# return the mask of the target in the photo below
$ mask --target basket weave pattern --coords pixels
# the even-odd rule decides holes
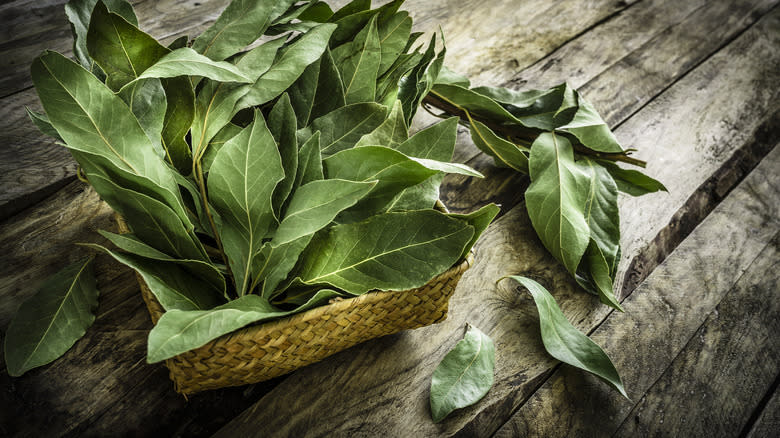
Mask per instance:
[[[251,326],[223,336],[201,347],[168,359],[166,363],[178,393],[188,394],[211,389],[255,383],[285,374],[367,340],[405,330],[433,324],[446,318],[449,299],[462,275],[470,266],[473,260],[470,255],[467,260],[436,277],[420,288],[404,291],[381,291],[368,293],[358,297],[338,301],[278,320]],[[142,294],[155,324],[164,311],[139,274],[138,278]]]

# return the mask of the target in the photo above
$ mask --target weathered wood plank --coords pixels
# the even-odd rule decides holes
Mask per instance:
[[[526,1],[519,4],[511,0],[494,1],[487,9],[480,0],[450,0],[443,2],[413,0],[404,4],[415,20],[415,29],[425,31],[437,30],[442,24],[448,43],[448,65],[491,84],[503,83],[512,72],[531,64],[587,28],[627,7],[630,2],[592,2],[584,0],[549,3],[542,0]],[[36,130],[24,113],[24,105],[36,107],[37,98],[33,90],[27,89],[4,99],[0,111],[0,143],[7,146],[0,159],[0,187],[11,188],[0,193],[0,219],[7,217],[51,194],[74,176],[76,165],[68,154]],[[42,29],[18,34],[7,31],[0,43],[0,53],[13,62],[0,68],[0,96],[28,88],[31,84],[28,71],[30,62],[45,47],[69,53],[72,42],[60,0],[54,0],[38,6],[37,14],[32,16],[27,13],[29,2],[17,2],[0,9],[0,13],[7,17],[11,28]],[[194,35],[215,18],[227,0],[216,0],[202,3],[168,0],[159,2],[134,1],[142,29],[165,41],[186,33]],[[477,40],[487,40],[491,43],[475,50],[474,45]],[[506,53],[511,53],[516,57],[507,64]],[[335,8],[347,2],[341,0],[332,3]],[[548,15],[555,15],[559,20],[547,20]],[[501,27],[503,32],[494,32],[496,26]],[[4,53],[4,48],[15,53]]]
[[[780,428],[780,392],[777,391],[777,387],[775,387],[775,391],[754,424],[750,428],[745,438],[768,438],[774,436]]]
[[[68,55],[72,53],[72,41],[70,28],[63,7],[66,0],[49,0],[44,2],[36,1],[14,2],[0,7],[0,18],[4,24],[4,28],[0,35],[0,57],[8,61],[0,66],[0,96],[7,96],[32,86],[29,70],[30,63],[44,49],[55,50]],[[200,2],[181,0],[166,0],[156,1],[132,0],[142,30],[165,42],[170,42],[178,36],[190,33],[198,34],[209,24],[214,21],[222,9],[228,4],[230,0],[212,0]]]
[[[776,148],[624,302],[625,314],[614,313],[592,334],[592,338],[604,347],[620,371],[629,394],[636,404],[631,403],[592,377],[570,367],[562,366],[515,414],[497,433],[498,437],[521,436],[584,436],[611,435],[622,425],[633,424],[638,407],[650,403],[653,385],[665,385],[668,368],[688,364],[687,355],[699,353],[700,342],[710,334],[706,344],[721,340],[715,326],[697,333],[708,315],[714,326],[723,321],[724,329],[737,345],[726,346],[700,358],[702,373],[711,360],[745,362],[744,372],[755,377],[768,370],[770,385],[778,368],[776,352],[780,347],[774,335],[778,321],[771,322],[771,315],[777,315],[777,240],[768,244],[780,230],[780,182],[776,170],[780,163],[780,149]],[[740,401],[738,382],[726,383],[722,379],[733,378],[728,371],[730,367],[713,365],[712,372],[724,374],[706,377],[713,382],[707,389],[696,386],[696,376],[679,376],[662,389],[663,397],[678,395],[676,405],[667,407],[663,430],[677,436],[692,436],[682,431],[676,434],[668,419],[685,416],[687,424],[698,424],[707,413],[732,405],[721,397],[733,397]],[[639,417],[641,424],[657,423],[661,418],[650,409],[644,409]],[[750,367],[752,363],[763,359],[768,369]],[[719,309],[728,299],[742,303],[737,309],[730,304]],[[735,414],[732,418],[744,421],[750,412]],[[746,350],[738,354],[733,351],[743,340]],[[684,403],[699,403],[696,408],[679,406]],[[633,436],[648,436],[652,434],[637,431]],[[765,328],[754,328],[765,322],[769,322]],[[754,395],[760,399],[765,389]],[[696,393],[678,394],[682,390]]]
[[[461,286],[451,301],[450,319],[439,325],[358,347],[295,374],[220,432],[224,436],[255,433],[259,424],[279,433],[318,436],[336,431],[366,434],[386,433],[432,435],[441,434],[490,435],[552,370],[553,362],[535,349],[541,350],[529,304],[517,308],[522,299],[494,287],[491,280],[510,273],[523,273],[540,279],[554,292],[565,313],[582,329],[591,329],[608,313],[591,298],[580,293],[534,239],[522,203],[493,225],[479,245],[477,265],[463,278]],[[674,85],[620,128],[617,135],[633,138],[656,157],[648,172],[668,184],[673,194],[660,194],[623,202],[624,247],[634,250],[642,239],[650,240],[668,221],[712,171],[718,169],[731,156],[715,146],[730,144],[729,152],[739,149],[774,108],[772,91],[777,79],[776,35],[768,30],[776,28],[777,13],[772,14]],[[440,425],[431,424],[426,403],[428,381],[435,364],[456,341],[466,321],[489,333],[498,344],[496,386],[478,406],[463,410]],[[328,421],[318,426],[312,423],[318,412],[328,412]],[[321,390],[315,394],[305,390],[316,383]],[[679,120],[690,120],[684,129],[679,129]],[[733,132],[722,125],[739,125]],[[274,411],[263,409],[273,400]],[[657,144],[659,138],[671,144]]]
[[[737,436],[764,395],[771,387],[780,368],[780,341],[777,336],[780,327],[780,233],[773,240],[725,298],[714,310],[667,370],[642,397],[616,433],[617,437],[657,436],[661,434],[692,437],[709,435],[709,431],[717,430],[721,436]],[[738,220],[742,216],[741,211],[732,211],[732,217]],[[775,224],[775,229],[780,231],[780,224]],[[777,204],[780,199],[769,200]]]

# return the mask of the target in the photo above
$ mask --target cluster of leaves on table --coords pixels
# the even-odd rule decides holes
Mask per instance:
[[[443,67],[446,48],[437,49],[437,36],[422,44],[399,0],[371,10],[370,1],[356,0],[334,12],[324,2],[234,0],[207,30],[191,42],[184,36],[166,47],[140,29],[131,6],[123,0],[70,0],[65,9],[73,26],[75,62],[56,52],[46,51],[32,62],[32,78],[46,113],[29,112],[35,124],[69,148],[89,183],[128,224],[131,234],[100,232],[120,250],[91,245],[138,271],[166,312],[149,335],[148,361],[160,362],[246,325],[309,309],[338,296],[355,296],[374,290],[404,290],[422,285],[463,258],[499,210],[491,204],[469,215],[448,214],[434,208],[444,173],[482,176],[463,164],[451,163],[459,120],[469,127],[475,144],[502,165],[530,174],[532,182],[526,194],[528,212],[543,243],[585,289],[599,295],[604,303],[620,309],[611,289],[620,255],[617,190],[637,195],[664,188],[643,174],[618,167],[614,161],[632,161],[590,104],[565,84],[548,90],[523,92],[487,87],[469,88],[469,81]],[[46,333],[37,337],[25,324],[34,310],[23,305],[8,332],[25,332],[19,347],[5,350],[10,372],[16,375],[56,358],[81,336],[93,317],[76,318],[54,313]],[[61,279],[60,302],[96,302],[94,281],[82,280],[85,264],[80,262]],[[410,136],[407,127],[421,104],[437,108],[446,119]],[[463,402],[434,410],[437,421]],[[543,338],[545,323],[556,319],[542,315]],[[573,364],[567,355],[552,355]],[[604,378],[615,384],[616,373]]]

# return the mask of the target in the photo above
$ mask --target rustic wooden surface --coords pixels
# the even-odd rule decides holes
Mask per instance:
[[[597,106],[624,145],[638,148],[637,156],[649,161],[647,172],[665,183],[670,192],[620,200],[624,252],[617,285],[627,312],[616,315],[576,288],[533,236],[521,197],[526,178],[498,168],[472,145],[465,130],[459,137],[456,157],[485,173],[485,180],[447,177],[441,196],[454,211],[470,211],[490,201],[502,203],[502,215],[479,241],[477,264],[467,273],[452,300],[450,317],[444,323],[368,342],[287,376],[257,385],[213,391],[186,399],[174,393],[163,366],[145,364],[145,337],[151,327],[131,271],[99,257],[100,308],[95,326],[62,359],[15,379],[0,373],[0,436],[206,436],[218,431],[219,436],[603,436],[772,436],[777,430],[779,356],[777,262],[780,152],[774,147],[780,140],[780,11],[777,0],[640,0],[634,1],[454,0],[440,1],[407,0],[417,30],[443,29],[448,41],[448,66],[471,77],[474,83],[526,88],[551,86],[567,80]],[[91,190],[75,180],[75,165],[67,152],[37,132],[24,113],[24,106],[39,107],[30,83],[28,64],[44,47],[69,52],[71,42],[61,0],[19,0],[0,4],[0,52],[6,61],[0,70],[0,241],[6,250],[0,257],[0,337],[20,302],[31,295],[42,278],[88,252],[73,243],[100,241],[96,229],[111,229],[110,211]],[[632,403],[620,398],[599,381],[550,359],[542,349],[533,302],[509,283],[493,284],[495,277],[523,272],[548,286],[571,321],[603,345],[622,372]],[[496,384],[482,401],[435,425],[430,422],[427,400],[431,372],[460,336],[467,321],[489,334],[497,344]],[[166,41],[184,34],[195,35],[212,21],[228,1],[133,0],[143,29]],[[421,115],[415,126],[423,126],[432,120]]]

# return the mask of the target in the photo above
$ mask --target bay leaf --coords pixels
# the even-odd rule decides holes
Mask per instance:
[[[320,151],[320,132],[317,131],[302,145],[299,151],[298,169],[296,173],[296,179],[294,185],[294,190],[299,187],[313,181],[324,179],[322,161]]]
[[[472,238],[475,230],[469,224],[433,210],[421,210],[406,212],[388,213],[374,216],[363,222],[339,225],[328,228],[326,232],[316,234],[302,256],[303,263],[297,276],[303,284],[325,284],[333,286],[354,295],[359,295],[375,289],[386,290],[405,290],[421,286],[453,265],[459,258],[465,246]]]
[[[551,356],[563,362],[589,372],[600,378],[614,388],[624,396],[628,398],[621,379],[617,371],[609,358],[600,347],[589,338],[574,327],[566,318],[549,292],[537,282],[521,276],[507,276],[518,282],[528,290],[534,298],[539,314],[542,340],[547,351]]]
[[[590,230],[590,238],[598,247],[605,260],[609,273],[615,270],[618,262],[617,256],[620,248],[620,218],[618,206],[618,189],[615,182],[607,170],[594,161],[587,157],[575,162],[587,176],[590,182],[586,200],[584,217]]]
[[[271,241],[273,245],[279,245],[290,242],[304,236],[312,234],[328,225],[340,212],[352,206],[372,190],[377,182],[358,182],[339,179],[329,179],[313,181],[298,188],[293,195],[284,218],[275,232]]]
[[[305,304],[293,310],[283,311],[276,308],[263,298],[257,295],[246,295],[210,310],[200,311],[190,311],[174,310],[166,312],[149,334],[147,358],[148,363],[155,363],[204,345],[210,341],[239,329],[250,324],[281,317],[306,310],[325,303],[331,298],[338,295],[336,291],[324,290],[319,292]]]
[[[270,300],[276,295],[278,286],[282,284],[296,265],[301,254],[313,237],[313,234],[308,234],[291,241],[279,244],[272,242],[274,241],[266,242],[253,260],[256,266],[252,269],[255,273],[253,289],[257,284],[261,284],[260,296]]]
[[[104,3],[99,1],[95,5],[89,25],[86,42],[89,55],[100,66],[107,76],[106,84],[113,90],[117,91],[130,82],[138,78],[140,74],[151,66],[170,51],[146,33],[142,31],[119,15],[110,12]]]
[[[203,285],[207,285],[214,293],[210,295],[222,296],[226,296],[226,285],[225,278],[217,268],[209,262],[200,260],[182,259],[172,257],[160,251],[145,243],[133,234],[117,234],[108,232],[100,229],[99,233],[120,249],[127,252],[143,258],[160,262],[164,265],[170,264],[178,266],[182,268],[193,276],[201,280],[201,284],[197,286],[198,290],[203,289]],[[213,296],[201,301],[206,302],[213,300]],[[213,306],[206,305],[208,308]]]
[[[454,410],[472,405],[484,397],[493,385],[494,379],[495,347],[492,340],[485,334],[475,327],[469,325],[468,329],[463,339],[458,342],[453,349],[448,352],[433,372],[430,393],[430,403],[432,419],[436,424],[442,420]]]
[[[612,162],[603,160],[597,160],[598,163],[608,171],[615,181],[619,190],[632,196],[639,196],[660,191],[668,192],[667,188],[660,182],[646,175],[639,171],[631,169],[625,169]]]
[[[162,132],[166,112],[167,104],[165,91],[160,80],[155,78],[133,82],[133,84],[125,88],[118,94],[129,107],[160,156],[167,156],[162,144]]]
[[[316,131],[321,133],[320,140],[321,152],[325,157],[354,146],[362,136],[371,132],[383,122],[388,109],[380,104],[366,102],[348,105],[333,111],[314,120],[309,127],[299,130],[299,137],[302,133],[306,138]]]
[[[447,119],[430,126],[418,132],[395,148],[400,152],[408,156],[432,159],[440,161],[451,161],[454,152],[454,148],[457,136],[458,117],[451,117]]]
[[[276,220],[281,220],[283,205],[292,191],[296,176],[298,164],[298,145],[296,136],[297,126],[296,117],[288,94],[284,93],[270,111],[268,118],[268,127],[276,142],[281,158],[284,171],[284,178],[275,187],[272,197],[272,206]]]
[[[289,89],[292,104],[295,110],[299,127],[305,127],[313,120],[330,112],[346,105],[344,94],[344,87],[339,72],[334,63],[330,49],[326,49],[321,58],[308,66],[303,73]]]
[[[92,269],[92,257],[69,265],[44,281],[35,294],[21,305],[12,319],[5,333],[4,350],[6,367],[10,376],[17,377],[34,368],[50,363],[64,354],[77,340],[81,338],[94,321],[98,300],[98,291]]]
[[[238,102],[237,109],[247,108],[263,104],[277,97],[295,82],[309,65],[315,62],[321,57],[328,45],[328,39],[335,29],[335,25],[327,23],[319,25],[305,33],[280,51],[277,58],[267,72],[261,75],[249,88],[247,92]]]
[[[389,19],[378,25],[378,32],[381,54],[381,59],[378,71],[378,76],[380,76],[389,70],[392,65],[401,54],[407,43],[411,34],[412,23],[412,19],[407,11],[402,11],[392,15]]]
[[[525,194],[527,210],[533,226],[544,245],[556,259],[560,261],[571,274],[575,274],[577,268],[590,240],[590,230],[584,216],[590,183],[588,177],[574,162],[572,146],[566,138],[552,133],[543,133],[532,144],[529,162],[529,167],[531,182]]]
[[[271,24],[275,20],[280,17],[296,0],[261,1],[251,0],[233,0],[223,11],[214,23],[195,39],[192,45],[194,50],[216,61],[224,60],[250,44],[259,38]]]
[[[494,203],[490,203],[475,211],[467,214],[458,214],[448,213],[450,217],[464,221],[473,227],[475,231],[472,238],[465,247],[463,252],[461,255],[461,259],[466,259],[473,246],[481,235],[487,228],[500,211],[500,207]]]
[[[408,139],[408,131],[402,109],[401,102],[396,100],[394,106],[384,122],[371,132],[361,137],[355,146],[376,145],[391,147],[395,148]]]
[[[377,28],[376,17],[373,17],[362,31],[358,33],[352,41],[335,48],[332,53],[335,64],[339,69],[341,78],[343,82],[345,99],[347,104],[375,101],[376,85],[381,57],[381,50],[379,36]]]
[[[160,304],[167,311],[176,309],[183,310],[199,310],[212,308],[224,302],[224,296],[180,266],[172,263],[162,263],[158,260],[145,258],[129,253],[124,253],[110,250],[98,244],[85,244],[83,245],[103,252],[111,256],[119,262],[133,269],[141,276]]]
[[[241,70],[231,63],[223,61],[214,61],[188,47],[184,47],[173,51],[165,55],[139,75],[137,79],[148,78],[168,78],[184,76],[194,76],[203,77],[222,82],[249,83],[253,81]]]
[[[90,183],[105,201],[126,220],[129,228],[141,239],[164,253],[178,258],[200,260],[208,260],[206,253],[195,234],[183,224],[181,220],[172,209],[156,199],[135,191],[121,187],[103,175],[88,172],[87,177]]]
[[[24,107],[30,119],[36,126],[40,132],[55,139],[56,140],[61,142],[63,141],[60,136],[56,129],[52,126],[48,116],[44,113],[31,110],[29,107]]]
[[[127,105],[116,95],[95,77],[77,64],[58,53],[47,51],[33,61],[31,70],[33,82],[52,124],[72,152],[92,155],[109,166],[145,181],[145,193],[153,193],[155,198],[164,200],[167,205],[173,209],[182,220],[187,220],[187,215],[182,206],[178,188],[171,170],[157,153],[152,143]]]
[[[74,42],[73,47],[73,51],[77,61],[85,68],[89,71],[93,72],[98,78],[105,77],[103,72],[89,55],[87,45],[87,35],[93,10],[99,0],[69,0],[64,7],[66,15],[71,24],[71,28]],[[115,13],[123,17],[126,21],[135,26],[138,26],[138,21],[131,4],[124,0],[101,0],[111,12]]]
[[[496,165],[503,167],[511,168],[522,173],[528,173],[528,158],[524,152],[515,144],[500,137],[488,127],[482,123],[476,120],[470,120],[470,133],[472,140],[477,147],[482,151],[493,158]]]
[[[599,246],[591,239],[578,269],[575,279],[580,286],[588,292],[597,295],[602,303],[622,312],[624,311],[617,298],[614,293],[613,287],[614,277],[614,273],[610,271],[610,267],[607,262]]]
[[[353,208],[345,212],[352,214],[340,217],[339,221],[357,221],[362,220],[373,214],[383,211],[391,200],[404,189],[420,183],[438,173],[438,169],[432,169],[395,150],[381,146],[365,146],[341,151],[323,160],[324,171],[328,179],[342,179],[361,182],[378,181],[373,189]]]
[[[620,153],[624,152],[618,141],[605,122],[598,113],[591,103],[584,99],[581,95],[577,94],[577,109],[572,120],[563,126],[558,127],[558,130],[571,134],[577,138],[585,147],[598,152],[611,153]]]
[[[195,104],[195,94],[189,79],[184,77],[162,79],[161,82],[165,92],[166,106],[161,134],[162,138],[162,143],[169,161],[182,175],[189,175],[192,170],[192,153],[190,147],[185,138],[190,129],[194,118]]]
[[[251,282],[252,259],[262,246],[262,240],[275,222],[272,206],[272,194],[277,183],[284,178],[284,170],[276,144],[260,112],[256,110],[254,121],[240,133],[224,144],[215,158],[210,170],[207,184],[210,201],[222,218],[221,235],[224,248],[230,262],[239,297],[247,292]]]

